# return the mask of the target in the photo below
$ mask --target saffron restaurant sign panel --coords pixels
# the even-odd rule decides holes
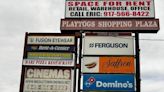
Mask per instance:
[[[129,91],[127,92],[131,91],[134,91],[135,86],[134,81],[134,75],[130,74],[132,75],[128,74],[130,75],[120,74],[83,74],[83,90],[86,91],[92,91],[92,90],[96,91],[94,90],[99,91]]]
[[[135,70],[134,61],[135,60],[134,57],[127,57],[123,56],[117,57],[110,56],[108,57],[83,57],[82,62],[82,72],[85,73],[134,73]]]
[[[24,84],[23,91],[20,92],[73,92],[73,70],[69,69],[51,69],[47,68],[49,69],[43,68],[27,68],[26,66],[25,71]]]
[[[114,37],[110,36],[112,37],[108,36],[85,36],[83,39],[83,55],[134,55],[134,37],[130,36],[118,36]]]
[[[94,0],[66,0],[65,9],[66,12],[65,15],[66,18],[154,18],[155,16],[154,0],[120,0],[98,0],[100,1]]]
[[[159,29],[159,19],[79,19],[81,20],[77,19],[61,19],[61,24],[60,29],[63,31],[68,31],[66,30],[73,31],[85,30],[88,31],[86,30],[93,31],[91,30],[96,31],[94,30],[99,31],[106,31],[108,32],[113,31],[111,32],[118,31],[116,32],[121,31],[128,31],[132,32],[149,33],[157,33]]]
[[[75,43],[75,37],[73,36],[28,36],[27,40],[27,44],[30,45],[30,44],[37,45],[74,45]]]

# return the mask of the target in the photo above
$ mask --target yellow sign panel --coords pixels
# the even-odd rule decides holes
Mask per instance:
[[[73,53],[61,53],[47,52],[28,52],[27,54],[27,58],[30,59],[52,59],[56,60],[61,59],[73,59]]]

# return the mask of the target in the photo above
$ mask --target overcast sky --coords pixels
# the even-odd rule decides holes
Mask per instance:
[[[65,0],[0,0],[0,60],[0,88],[1,92],[18,92],[19,90],[20,83],[21,71],[23,52],[24,40],[25,32],[51,32],[55,33],[60,32],[60,19],[65,17],[64,16],[64,4]],[[163,88],[164,82],[164,41],[158,41],[140,40],[141,58],[142,92],[164,92],[164,86]],[[140,35],[140,39],[164,39],[164,31],[163,33],[164,25],[164,0],[155,0],[156,19],[157,18],[161,19],[160,20],[160,29],[158,33],[156,34],[144,34]]]

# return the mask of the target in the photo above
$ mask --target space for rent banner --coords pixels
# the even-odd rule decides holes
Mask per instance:
[[[155,16],[154,0],[66,0],[66,2],[65,7],[66,5],[65,12],[66,12],[65,15],[66,18],[154,18]]]
[[[23,92],[73,92],[73,71],[70,69],[52,69],[46,68],[48,69],[42,68],[25,68],[25,76],[24,81],[24,85],[23,89],[24,88]]]
[[[85,36],[83,39],[83,54],[86,55],[134,55],[134,37],[127,36],[123,37],[118,36],[114,37],[110,36]]]

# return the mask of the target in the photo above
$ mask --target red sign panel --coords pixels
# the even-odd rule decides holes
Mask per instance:
[[[95,30],[99,31],[116,32],[128,31],[131,32],[148,33],[156,33],[159,29],[159,19],[62,19],[61,22],[61,29],[62,31],[67,30],[76,31],[81,30],[85,30],[83,31],[88,30],[95,31]]]

